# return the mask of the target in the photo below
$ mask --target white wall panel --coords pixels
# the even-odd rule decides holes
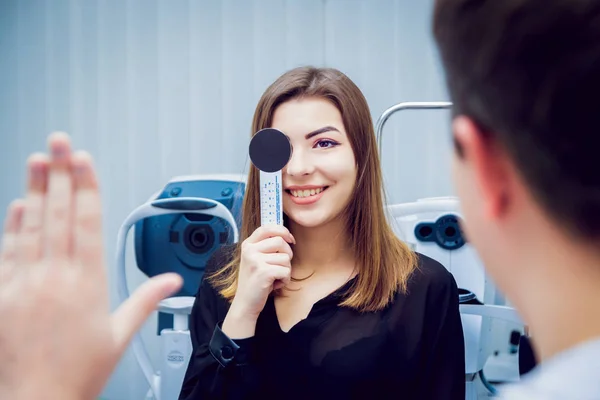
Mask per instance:
[[[370,104],[374,122],[386,108],[400,101],[438,101],[447,99],[429,28],[432,0],[50,0],[4,0],[0,4],[0,206],[3,210],[13,198],[22,194],[26,155],[45,148],[45,136],[52,130],[67,130],[73,137],[75,147],[88,149],[96,159],[102,183],[110,276],[117,230],[128,213],[175,175],[194,173],[242,173],[248,168],[247,146],[254,107],[265,88],[285,70],[304,64],[336,67],[347,73],[364,92]],[[394,115],[385,127],[383,161],[388,194],[391,202],[408,201],[421,197],[452,194],[448,168],[450,146],[447,111],[421,111]],[[109,399],[139,399],[146,392],[139,370],[128,353],[103,394]],[[131,266],[131,288],[144,278]],[[151,320],[143,333],[152,345],[153,325]]]

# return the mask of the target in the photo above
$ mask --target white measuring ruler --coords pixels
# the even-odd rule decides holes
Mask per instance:
[[[282,170],[290,159],[292,150],[289,138],[282,132],[276,129],[270,128],[266,128],[259,131],[252,137],[249,148],[249,155],[252,162],[259,170],[260,200],[261,226],[266,225],[283,225],[283,207],[282,203],[283,199]]]
[[[275,224],[279,225],[283,225],[283,209],[282,205],[283,197],[282,174],[280,170],[272,173],[260,171],[260,199],[261,225],[271,225]]]

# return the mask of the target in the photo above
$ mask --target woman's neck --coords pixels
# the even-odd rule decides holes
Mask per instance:
[[[290,231],[296,240],[293,250],[294,255],[292,261],[293,270],[298,272],[292,275],[299,277],[299,275],[305,276],[325,268],[330,272],[340,269],[348,271],[354,269],[354,253],[352,249],[351,241],[345,226],[343,219],[339,218],[322,226],[311,228],[303,227],[290,220],[289,225]]]

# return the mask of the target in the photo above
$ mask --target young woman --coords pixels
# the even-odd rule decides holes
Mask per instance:
[[[288,71],[270,86],[259,101],[252,125],[252,133],[267,127],[279,129],[288,136],[292,145],[292,157],[283,171],[285,226],[260,226],[259,172],[251,166],[244,205],[240,245],[224,247],[214,255],[202,281],[192,313],[191,334],[193,351],[179,399],[192,400],[200,399],[279,398],[285,399],[340,398],[465,399],[464,339],[459,311],[457,286],[451,274],[439,262],[412,251],[395,236],[385,217],[381,173],[372,121],[367,103],[361,92],[347,76],[334,69],[305,67]]]

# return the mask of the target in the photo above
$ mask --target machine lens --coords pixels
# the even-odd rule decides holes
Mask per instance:
[[[186,229],[185,238],[185,244],[188,249],[189,250],[194,253],[199,254],[205,253],[211,250],[214,244],[215,238],[213,229],[208,225],[202,224],[204,225],[191,225]]]
[[[196,231],[192,235],[191,241],[194,247],[199,247],[199,248],[203,247],[206,243],[208,239],[205,233],[200,231]]]
[[[433,232],[433,230],[431,226],[425,225],[423,226],[421,226],[418,231],[421,238],[428,238]]]

